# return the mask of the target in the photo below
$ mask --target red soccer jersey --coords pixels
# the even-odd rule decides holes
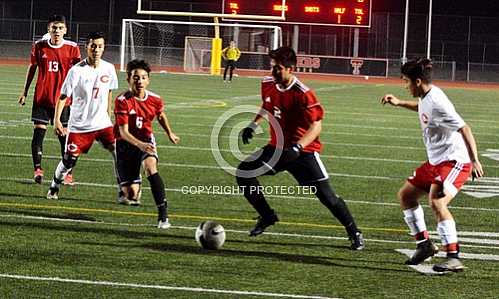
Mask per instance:
[[[31,64],[38,66],[38,76],[35,89],[34,104],[47,107],[54,107],[59,95],[60,89],[70,68],[81,60],[80,50],[77,44],[73,42],[64,40],[60,46],[52,46],[48,40],[39,40],[33,45],[31,53]],[[71,101],[67,101],[68,106]]]
[[[116,98],[114,111],[115,113],[115,135],[118,140],[120,138],[119,127],[128,123],[128,129],[131,134],[138,139],[145,142],[149,142],[153,134],[152,121],[163,112],[164,106],[162,99],[157,95],[147,90],[145,99],[139,99],[133,96],[129,90]]]
[[[262,108],[264,109],[277,120],[282,129],[284,140],[284,148],[288,147],[297,142],[302,138],[312,122],[321,120],[324,115],[324,109],[318,101],[314,92],[301,82],[295,77],[293,81],[287,88],[283,89],[277,85],[272,77],[265,77],[262,82],[261,88],[262,102],[263,100]],[[321,145],[318,136],[314,141],[304,148],[304,152],[321,152]],[[277,146],[276,128],[271,125],[270,128],[271,139],[269,145]]]

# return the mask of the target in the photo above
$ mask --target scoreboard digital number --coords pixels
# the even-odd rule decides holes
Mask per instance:
[[[280,16],[283,10],[285,11],[286,21],[272,21],[281,23],[315,25],[332,26],[365,27],[370,27],[371,19],[371,0],[287,0],[283,8],[282,0],[223,0],[223,13],[227,14],[262,15]]]

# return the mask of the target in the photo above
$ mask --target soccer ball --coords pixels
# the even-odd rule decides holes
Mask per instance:
[[[202,248],[216,250],[214,249],[219,249],[224,245],[226,235],[223,226],[213,221],[203,221],[197,228],[195,234],[195,238],[197,242]]]

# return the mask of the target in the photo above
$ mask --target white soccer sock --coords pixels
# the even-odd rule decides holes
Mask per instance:
[[[72,168],[67,169],[61,159],[57,167],[54,174],[54,178],[51,183],[50,187],[53,188],[59,188],[60,185],[63,180],[65,174],[68,173],[71,169]]]
[[[456,224],[454,220],[442,220],[444,221],[439,222],[437,226],[437,230],[439,235],[441,239],[442,245],[445,245],[444,246],[449,244],[458,243]]]
[[[413,235],[414,236],[419,233],[423,232],[427,230],[424,217],[424,213],[422,208],[419,204],[416,208],[403,210],[404,215],[404,219],[410,230],[412,236]]]

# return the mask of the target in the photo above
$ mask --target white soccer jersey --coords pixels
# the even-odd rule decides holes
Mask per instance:
[[[469,163],[470,159],[463,136],[457,131],[465,126],[465,122],[456,111],[454,106],[441,89],[434,85],[429,92],[423,98],[419,100],[418,111],[421,126],[423,133],[423,137],[427,152],[429,162],[434,166],[444,161],[450,161],[454,160],[461,163]]]
[[[61,89],[61,94],[72,97],[70,117],[68,124],[68,128],[70,132],[90,132],[113,126],[111,120],[108,114],[108,97],[109,91],[118,88],[118,81],[114,65],[102,60],[97,68],[90,66],[85,59],[71,68],[65,80]]]

